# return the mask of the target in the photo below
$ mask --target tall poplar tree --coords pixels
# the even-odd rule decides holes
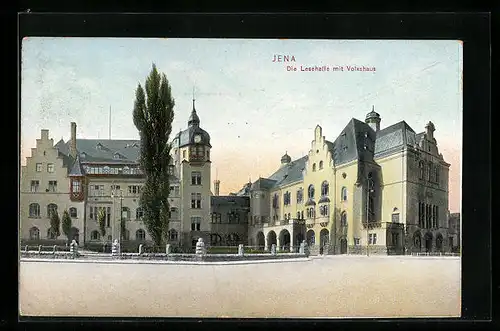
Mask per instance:
[[[139,132],[141,142],[139,163],[145,176],[145,183],[141,191],[140,204],[144,211],[143,220],[147,230],[156,245],[160,246],[167,234],[169,221],[169,171],[171,145],[169,140],[172,129],[172,123],[174,116],[174,99],[171,94],[171,87],[164,73],[159,73],[154,62],[151,71],[145,81],[145,92],[140,83],[136,90],[136,98],[133,113],[134,123]]]

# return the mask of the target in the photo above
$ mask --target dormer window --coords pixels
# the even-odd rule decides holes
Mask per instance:
[[[99,142],[96,146],[96,149],[101,150],[103,147],[104,146],[100,143]]]
[[[123,157],[120,153],[116,152],[115,154],[114,152],[113,158],[116,159],[122,159]]]

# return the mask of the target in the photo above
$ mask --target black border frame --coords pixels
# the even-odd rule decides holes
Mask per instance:
[[[346,14],[306,13],[242,13],[230,14],[224,13],[140,14],[106,14],[34,13],[18,14],[18,75],[20,71],[20,49],[22,36],[101,37],[237,38],[342,39],[445,39],[462,40],[464,44],[463,54],[464,66],[463,84],[464,88],[462,208],[461,214],[462,230],[462,319],[451,319],[452,321],[471,320],[488,320],[492,319],[491,292],[491,165],[490,121],[491,113],[490,70],[491,60],[490,53],[490,13],[350,13]],[[250,326],[263,326],[262,322],[274,325],[275,322],[296,324],[301,327],[303,323],[317,328],[330,320],[230,320],[202,319],[204,328],[216,321],[219,327],[229,321]],[[185,322],[199,323],[199,319],[125,319],[125,325],[139,326],[136,322],[147,321],[146,325],[162,322],[171,322],[186,326]],[[70,318],[22,318],[22,321],[67,322],[79,324],[82,319]],[[421,322],[441,324],[444,320],[434,319],[389,319],[397,325],[407,323]],[[94,321],[104,325],[116,319],[99,318]],[[331,323],[348,324],[346,320],[332,320]],[[356,320],[363,325],[374,320]],[[16,157],[20,161],[19,144]],[[20,110],[20,96],[18,96],[18,113]]]

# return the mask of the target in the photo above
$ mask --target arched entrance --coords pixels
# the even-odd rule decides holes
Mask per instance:
[[[414,234],[413,239],[413,251],[416,252],[421,252],[421,236],[419,232],[418,232]]]
[[[343,254],[347,254],[347,239],[345,238],[341,238],[340,241],[340,253]]]
[[[280,239],[280,246],[281,244],[280,250],[287,251],[291,250],[290,249],[290,242],[291,240],[289,231],[285,229],[283,229],[280,233],[279,237]]]
[[[310,246],[314,246],[315,244],[315,234],[313,230],[308,230],[306,236],[306,241],[309,247]]]
[[[442,252],[443,250],[443,238],[441,234],[438,234],[436,238],[436,251],[438,252]]]
[[[268,250],[270,250],[273,244],[277,245],[277,237],[275,232],[274,231],[270,231],[267,236],[268,246]]]
[[[432,243],[433,237],[431,233],[426,233],[426,234],[424,238],[425,242],[425,249],[427,253],[432,252]]]
[[[258,232],[256,238],[256,242],[259,250],[263,250],[265,246],[265,238],[263,232]]]
[[[320,254],[324,254],[325,252],[325,247],[329,242],[329,231],[326,229],[322,229],[320,233]]]

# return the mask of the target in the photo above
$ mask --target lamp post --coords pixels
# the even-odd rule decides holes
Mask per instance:
[[[371,173],[369,173],[367,177],[367,193],[366,212],[366,232],[367,236],[366,240],[367,240],[366,246],[367,248],[367,256],[369,256],[369,220],[370,204],[369,206],[370,199],[370,195],[373,191],[372,186],[373,182],[371,178]]]

